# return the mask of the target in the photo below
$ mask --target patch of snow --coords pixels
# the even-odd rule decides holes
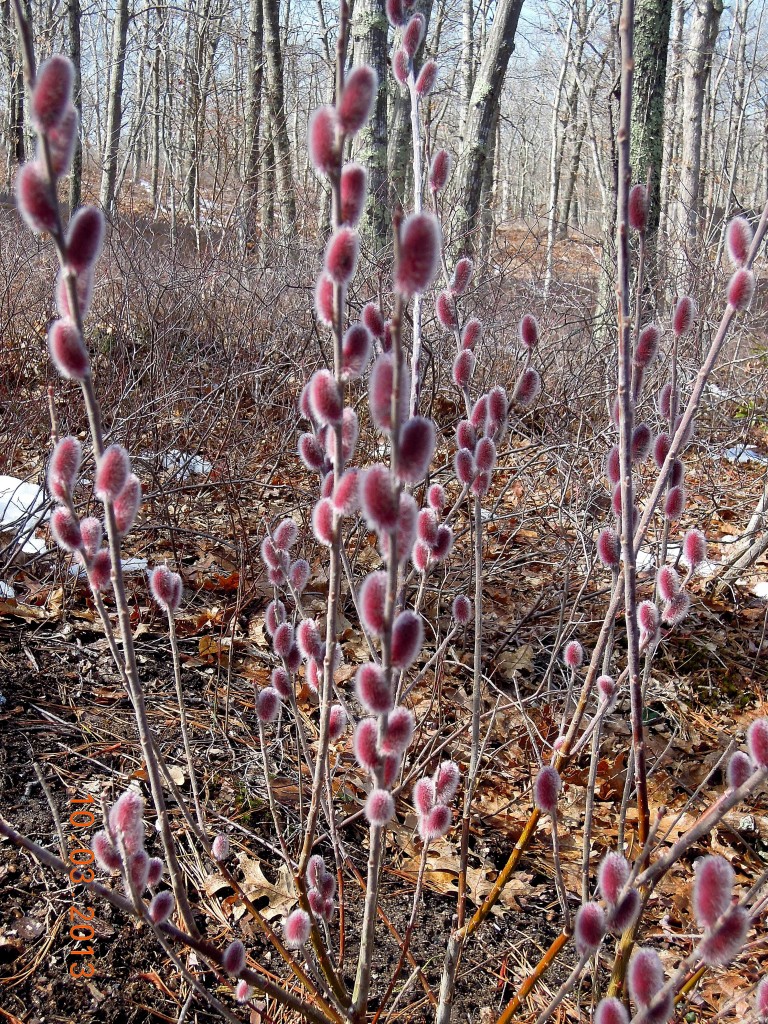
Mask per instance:
[[[198,455],[191,455],[176,449],[171,449],[161,455],[160,464],[163,470],[170,471],[173,477],[183,481],[192,476],[201,476],[209,474],[213,468],[212,463]]]
[[[0,476],[0,529],[9,530],[21,524],[30,525],[28,520],[33,519],[37,522],[47,520],[50,516],[50,510],[45,508],[47,500],[43,490],[38,485],[23,481],[11,476]]]
[[[764,581],[759,581],[753,585],[752,590],[753,594],[760,598],[768,599],[768,580],[762,580]]]
[[[636,561],[636,567],[639,572],[651,571],[655,568],[656,562],[655,556],[651,552],[641,549],[637,552]]]
[[[129,557],[122,560],[122,568],[124,574],[131,574],[147,572],[148,564],[148,559],[137,557]],[[87,573],[85,567],[79,564],[72,564],[69,569],[69,574],[83,579],[87,577]]]
[[[0,597],[7,599],[11,599],[15,597],[15,591],[13,587],[9,584],[4,581],[0,580]]]
[[[763,465],[768,465],[768,456],[759,452],[753,447],[740,445],[727,448],[723,453],[723,457],[728,461],[732,463],[757,463]]]

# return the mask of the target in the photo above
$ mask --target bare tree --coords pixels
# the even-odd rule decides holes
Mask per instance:
[[[514,49],[515,35],[524,0],[499,0],[485,50],[473,85],[456,179],[457,217],[456,227],[460,236],[467,236],[476,226],[480,203],[485,164],[491,151],[492,133],[502,87],[510,57]]]
[[[122,122],[122,99],[128,25],[129,19],[128,0],[118,0],[113,28],[106,134],[100,193],[100,202],[105,211],[109,211],[113,208],[115,200],[115,188]]]
[[[263,40],[264,36],[264,26],[262,0],[250,0],[249,13],[247,57],[247,90],[245,120],[245,159],[243,205],[246,235],[247,239],[253,240],[255,234],[257,214],[257,200],[259,184],[261,113],[261,106],[264,64]]]
[[[390,213],[388,206],[387,157],[388,139],[387,116],[387,50],[388,24],[384,9],[384,0],[355,0],[351,29],[354,64],[368,63],[378,75],[378,90],[372,116],[356,138],[355,154],[367,168],[369,189],[364,222],[365,229],[372,238],[386,239],[389,233]]]
[[[674,225],[678,256],[677,289],[689,292],[692,282],[692,268],[698,242],[699,233],[703,111],[711,71],[713,51],[724,6],[722,0],[694,0],[692,7],[692,20],[684,68],[682,120],[683,124],[679,192],[675,210]]]
[[[266,54],[266,90],[269,109],[277,181],[284,228],[289,228],[295,220],[296,212],[284,90],[283,56],[279,28],[279,0],[263,0],[264,47]]]
[[[80,22],[82,15],[80,7],[80,0],[67,0],[67,21],[69,28],[69,56],[75,71],[75,78],[72,90],[72,96],[77,110],[78,122],[78,129],[75,141],[75,150],[72,160],[71,176],[69,180],[69,209],[73,210],[80,205],[80,197],[82,189],[83,171],[83,145],[81,141],[81,126],[83,118],[83,97],[82,66],[80,58]]]

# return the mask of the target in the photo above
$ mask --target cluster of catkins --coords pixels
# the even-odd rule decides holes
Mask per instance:
[[[688,615],[691,597],[685,587],[706,557],[706,540],[701,531],[694,529],[685,534],[682,555],[688,569],[683,581],[673,566],[661,566],[657,578],[657,590],[663,604],[661,611],[653,601],[643,601],[637,606],[641,648],[653,647],[658,640],[660,623],[675,627]],[[681,423],[679,390],[670,380],[660,389],[658,411],[664,427],[655,437],[650,424],[643,422],[634,425],[631,444],[631,462],[640,464],[652,453],[657,470],[661,470],[668,456],[674,436]],[[751,301],[755,285],[754,274],[746,266],[753,238],[752,228],[744,218],[736,217],[727,225],[726,240],[729,256],[736,269],[729,282],[727,290],[728,305],[735,311],[744,311]],[[597,549],[601,562],[615,573],[619,568],[621,553],[619,534],[621,514],[621,471],[618,443],[611,448],[606,461],[606,477],[613,488],[612,505],[618,528],[605,527],[599,535]],[[632,402],[639,402],[645,373],[658,355],[662,330],[651,322],[640,331],[633,355],[632,380]],[[663,509],[665,520],[668,526],[680,519],[685,508],[684,463],[677,457],[670,466]],[[672,331],[676,344],[692,330],[696,314],[696,305],[692,297],[684,295],[678,299],[672,317]],[[644,185],[635,185],[629,193],[629,223],[634,230],[642,234],[646,230],[648,206],[647,191]],[[613,409],[613,423],[618,426],[619,408],[617,399]]]
[[[424,38],[426,27],[425,17],[420,13],[411,13],[415,5],[414,0],[387,0],[385,7],[387,17],[394,30],[401,29],[400,44],[394,48],[392,59],[392,72],[400,86],[407,86],[420,98],[429,94],[433,88],[437,77],[438,69],[437,63],[432,59],[427,60],[416,76],[414,65],[414,58]]]
[[[106,830],[97,832],[92,838],[91,847],[97,862],[104,870],[112,873],[121,872],[127,894],[132,898],[139,899],[147,888],[155,889],[161,880],[164,868],[162,859],[149,856],[144,848],[144,802],[140,795],[133,790],[126,790],[111,808]],[[153,923],[158,924],[167,921],[174,909],[174,897],[170,891],[162,891],[154,895],[148,907],[148,913]]]
[[[435,306],[436,317],[441,326],[456,337],[457,350],[452,369],[453,383],[462,393],[469,416],[458,423],[456,432],[457,450],[454,460],[454,468],[458,481],[480,499],[488,493],[497,459],[497,446],[507,429],[509,404],[505,390],[498,385],[472,403],[470,397],[470,385],[477,363],[475,349],[482,336],[482,322],[476,317],[470,317],[462,325],[458,300],[466,291],[471,281],[474,267],[471,259],[463,256],[456,264],[449,286],[439,293]],[[541,393],[541,379],[536,369],[530,365],[531,355],[538,343],[539,333],[537,321],[531,314],[526,314],[519,325],[519,335],[526,354],[525,365],[515,386],[512,400],[521,412],[529,409]]]

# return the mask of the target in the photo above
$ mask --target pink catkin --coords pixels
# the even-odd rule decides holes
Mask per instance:
[[[80,318],[84,319],[88,314],[92,300],[93,288],[93,267],[87,267],[77,275],[75,282],[75,290]],[[56,277],[55,298],[57,310],[60,316],[65,319],[76,320],[70,301],[70,297],[67,282],[67,275],[61,270]]]
[[[104,217],[100,209],[94,206],[86,206],[79,209],[70,220],[67,233],[66,250],[67,263],[78,273],[82,273],[90,268],[96,261],[100,254],[103,242],[104,230]]]
[[[319,659],[322,645],[320,633],[317,623],[314,619],[307,618],[302,620],[299,624],[296,631],[296,642],[302,655],[306,659]]]
[[[630,227],[635,231],[642,232],[646,230],[648,214],[649,200],[646,187],[642,184],[636,184],[630,189],[628,201],[628,219]]]
[[[388,468],[382,464],[375,464],[362,473],[362,480],[360,492],[361,504],[363,513],[370,526],[377,531],[388,531],[394,529],[397,524],[399,507],[390,472]]]
[[[685,491],[682,486],[676,485],[668,492],[665,502],[664,511],[665,517],[671,521],[679,519],[682,514],[685,504]]]
[[[638,365],[645,368],[655,359],[658,352],[660,337],[660,332],[658,326],[654,324],[648,324],[641,330],[636,349],[634,358]]]
[[[403,48],[412,60],[424,38],[425,26],[425,18],[419,13],[411,16],[403,32],[402,43]]]
[[[457,329],[458,325],[458,319],[455,302],[452,294],[449,290],[444,290],[439,293],[436,301],[435,308],[436,315],[438,320],[445,330],[450,331]]]
[[[691,529],[686,533],[683,543],[683,557],[685,562],[689,565],[692,570],[706,560],[707,546],[706,536],[699,529]]]
[[[84,380],[90,373],[90,365],[88,352],[83,342],[82,337],[74,322],[68,319],[60,319],[53,322],[49,330],[48,339],[49,352],[56,368],[61,375],[69,379]]]
[[[598,676],[597,685],[600,700],[606,705],[608,710],[612,710],[615,705],[617,697],[616,692],[616,685],[613,679],[607,675]]]
[[[621,893],[629,878],[630,872],[629,865],[624,856],[617,852],[610,852],[603,858],[598,871],[598,886],[601,894],[608,903],[616,904],[619,900]]]
[[[641,1008],[647,1007],[652,1001],[664,983],[664,971],[660,958],[654,949],[647,947],[636,947],[629,964],[628,973],[628,983],[630,994],[636,1005]]]
[[[343,403],[340,390],[331,371],[326,369],[320,369],[315,372],[310,380],[309,395],[309,401],[312,412],[320,423],[334,425],[342,421]]]
[[[393,357],[389,354],[382,354],[375,360],[369,379],[369,402],[372,418],[376,427],[382,431],[391,431],[391,404],[393,384],[394,368]],[[407,412],[407,398],[410,388],[410,376],[405,367],[401,365],[400,384],[400,418],[402,422]]]
[[[107,589],[111,583],[111,576],[112,566],[110,552],[105,548],[98,551],[92,556],[92,560],[89,572],[89,581],[94,591],[98,592]]]
[[[472,602],[464,595],[457,595],[454,599],[452,606],[452,616],[457,623],[461,625],[465,625],[469,623],[472,617],[473,609]]]
[[[106,448],[97,463],[94,486],[94,492],[102,501],[115,500],[126,484],[130,473],[130,463],[127,451],[121,445],[113,444]]]
[[[360,721],[355,731],[353,744],[355,756],[360,766],[370,771],[376,770],[379,763],[379,756],[377,744],[378,726],[376,718],[365,718]]]
[[[640,895],[636,889],[629,889],[623,897],[614,905],[609,905],[608,911],[606,915],[606,925],[609,932],[616,936],[620,935],[635,922],[642,907],[642,901]]]
[[[80,526],[83,543],[86,554],[89,558],[93,558],[101,544],[103,533],[103,529],[102,522],[97,518],[91,516],[81,520]]]
[[[393,695],[385,673],[381,667],[372,663],[370,663],[359,667],[356,677],[356,690],[359,701],[365,710],[371,714],[387,714],[393,707]]]
[[[761,1023],[768,1020],[768,978],[764,978],[759,984],[757,990],[755,998],[755,1008]]]
[[[641,632],[649,636],[654,635],[659,626],[660,617],[657,606],[651,601],[643,601],[638,605],[637,612],[637,619]]]
[[[420,817],[419,826],[419,832],[424,842],[432,842],[443,836],[450,828],[452,821],[452,815],[450,809],[443,804],[438,804],[425,815]]]
[[[17,172],[16,185],[16,194],[19,211],[30,229],[35,233],[52,232],[56,229],[58,214],[56,199],[40,165],[36,161],[21,166]]]
[[[727,778],[729,789],[736,789],[741,787],[750,777],[753,771],[753,764],[751,759],[748,755],[741,751],[736,751],[730,758],[727,770]]]
[[[275,529],[273,533],[274,544],[277,549],[287,551],[293,546],[298,538],[298,527],[293,519],[287,518],[281,521]]]
[[[526,410],[530,408],[535,402],[539,396],[541,391],[541,380],[537,371],[532,367],[528,367],[521,375],[518,381],[513,394],[513,400],[521,409]]]
[[[476,476],[477,471],[474,458],[470,451],[466,449],[459,449],[454,458],[454,468],[458,481],[464,485],[470,485]]]
[[[576,670],[582,666],[584,658],[584,652],[581,644],[577,641],[573,640],[568,643],[564,650],[564,661],[567,667]]]
[[[399,612],[392,628],[392,665],[398,669],[409,669],[415,661],[424,641],[424,625],[420,616],[409,610]]]
[[[82,537],[78,521],[67,508],[57,507],[52,514],[50,521],[50,529],[56,543],[63,549],[70,552],[78,551],[82,546]]]
[[[391,794],[386,790],[376,788],[370,792],[366,801],[365,810],[366,817],[373,826],[384,826],[394,818],[395,812],[394,801]]]
[[[662,620],[667,624],[672,627],[679,625],[688,615],[690,608],[690,596],[686,591],[682,591],[673,596],[670,600],[666,602],[662,611]]]
[[[109,826],[114,833],[121,837],[127,853],[131,855],[143,848],[144,836],[143,818],[144,808],[144,802],[141,796],[133,790],[126,790],[112,807],[109,814]]]
[[[671,441],[667,433],[660,433],[657,437],[653,447],[653,453],[654,461],[659,469],[662,467],[671,447]]]
[[[243,970],[246,964],[246,954],[244,944],[239,940],[235,940],[226,947],[222,959],[222,967],[229,975],[237,975]]]
[[[431,420],[421,416],[414,416],[405,422],[401,428],[398,467],[398,475],[400,480],[406,483],[416,484],[423,478],[427,471],[435,448],[435,428]]]
[[[361,318],[363,323],[374,337],[381,338],[384,333],[384,320],[378,307],[375,303],[369,302],[364,307],[362,311]]]
[[[309,580],[310,572],[310,567],[308,562],[304,559],[298,559],[290,565],[289,577],[291,584],[298,593],[302,593],[306,587]]]
[[[423,574],[429,566],[431,555],[431,549],[429,545],[422,541],[417,541],[413,548],[411,555],[414,567],[418,572]]]
[[[313,509],[312,518],[312,528],[313,534],[318,542],[327,546],[331,546],[335,540],[334,513],[333,505],[330,499],[324,498],[317,502]]]
[[[620,540],[615,530],[609,527],[605,527],[600,533],[598,537],[597,549],[600,560],[606,568],[617,569],[620,563],[620,555],[621,551]]]
[[[438,529],[436,538],[432,550],[432,558],[438,562],[444,560],[450,552],[453,546],[454,536],[452,529],[442,524]]]
[[[437,511],[441,511],[445,505],[445,492],[443,488],[440,484],[434,484],[430,486],[427,495],[427,500],[430,507]]]
[[[436,540],[438,524],[436,516],[434,512],[431,508],[424,508],[419,511],[417,521],[417,534],[419,541],[431,546]]]
[[[435,802],[447,804],[453,799],[457,791],[460,779],[460,774],[458,765],[452,761],[445,761],[440,764],[435,774]]]
[[[359,504],[358,492],[359,480],[358,470],[350,469],[345,472],[335,486],[332,499],[334,508],[342,515],[348,516],[354,514]]]
[[[726,243],[730,259],[736,268],[742,268],[747,260],[753,237],[752,228],[744,217],[734,217],[729,223],[726,233]]]
[[[399,506],[396,530],[396,548],[394,556],[400,563],[408,558],[416,538],[418,508],[412,496],[407,493],[400,493]],[[388,533],[384,533],[381,537],[382,552],[386,558],[390,558],[390,538]]]
[[[519,334],[520,340],[523,346],[530,351],[538,345],[539,335],[539,329],[537,320],[533,315],[528,313],[523,316],[519,325]]]
[[[415,89],[419,97],[423,98],[431,93],[436,83],[439,69],[437,62],[430,58],[423,65],[416,80]]]
[[[433,780],[426,778],[421,778],[415,784],[413,790],[413,803],[419,815],[423,816],[428,814],[435,804],[435,786]]]
[[[460,420],[456,429],[457,448],[463,448],[474,453],[477,442],[477,435],[475,429],[469,420]]]
[[[411,743],[415,726],[413,714],[406,708],[401,706],[395,708],[389,716],[387,726],[381,746],[382,753],[386,755],[401,755]]]
[[[341,221],[351,227],[355,227],[360,219],[365,204],[367,185],[367,172],[361,164],[354,162],[345,165],[342,171],[340,183],[341,201],[340,217]]]
[[[73,78],[73,65],[69,59],[60,55],[54,55],[43,63],[38,70],[31,99],[32,117],[38,130],[44,132],[60,123],[71,101]]]
[[[450,289],[454,296],[462,295],[466,290],[471,280],[474,268],[473,261],[467,257],[462,257],[456,264],[451,281]]]
[[[141,504],[142,496],[141,482],[135,475],[131,474],[115,500],[114,505],[115,520],[118,532],[122,536],[128,533],[132,527]]]
[[[699,947],[699,952],[704,963],[710,966],[726,966],[737,956],[745,942],[751,923],[750,916],[744,907],[737,905],[731,907],[717,925],[704,937]]]
[[[343,706],[339,704],[335,704],[331,708],[329,722],[329,738],[332,743],[337,741],[343,734],[347,727],[347,714]]]
[[[534,783],[534,801],[540,812],[552,815],[556,813],[558,797],[562,787],[560,775],[553,766],[544,766],[540,770]]]
[[[581,957],[595,952],[601,943],[606,931],[604,911],[597,902],[588,902],[583,905],[576,914],[574,925],[574,940],[577,952]]]
[[[153,857],[149,859],[149,867],[147,883],[150,888],[155,888],[159,883],[162,878],[164,870],[164,863],[161,858]]]
[[[348,328],[344,335],[342,345],[342,375],[346,381],[358,379],[364,371],[369,361],[372,347],[372,340],[370,331],[363,323],[353,322]]]
[[[747,730],[747,743],[750,754],[756,766],[763,769],[768,768],[768,718],[762,718],[754,721]]]
[[[400,85],[405,86],[407,83],[410,70],[410,58],[404,48],[399,47],[393,51],[392,62],[392,67],[393,75]]]
[[[79,122],[79,116],[75,107],[70,103],[66,109],[60,121],[47,132],[52,171],[58,177],[66,174],[72,161]]]
[[[608,997],[600,1001],[595,1011],[593,1024],[629,1024],[629,1016],[626,1009],[620,1000],[614,997]]]
[[[308,152],[313,166],[321,173],[329,175],[339,166],[339,156],[336,147],[335,136],[337,119],[335,109],[329,105],[323,105],[315,110],[309,122],[308,139]]]
[[[671,383],[666,383],[660,392],[658,405],[659,411],[663,419],[667,420],[671,420],[671,415],[673,391]],[[680,404],[678,401],[675,402],[676,406]],[[679,396],[675,395],[676,400]]]
[[[470,349],[463,349],[456,357],[453,364],[452,373],[453,383],[462,390],[468,387],[475,369],[476,361],[474,354]]]
[[[470,415],[470,421],[472,425],[476,430],[480,431],[485,429],[486,422],[488,415],[488,399],[487,395],[483,395],[475,402]]]
[[[487,396],[487,419],[486,430],[489,435],[495,435],[501,431],[508,415],[508,401],[506,393],[502,387],[497,385],[490,390]]]
[[[474,350],[482,335],[482,325],[479,319],[475,318],[471,318],[465,325],[461,334],[461,345],[463,349]]]
[[[155,895],[150,904],[148,910],[149,916],[153,923],[157,925],[164,923],[170,918],[173,912],[175,903],[172,891],[164,891]]]
[[[728,286],[727,293],[729,305],[738,311],[746,310],[752,299],[755,287],[755,280],[753,272],[745,268],[739,268],[733,275]]]
[[[299,948],[305,944],[308,940],[311,932],[311,921],[309,915],[303,910],[299,908],[290,913],[283,923],[283,934],[286,945],[291,948]]]
[[[430,190],[434,193],[440,192],[445,188],[451,169],[452,160],[449,152],[444,149],[440,149],[434,155],[431,163],[429,175],[429,182]]]
[[[684,463],[678,459],[672,461],[670,467],[668,481],[668,486],[671,488],[681,488],[684,480]]]
[[[270,636],[274,636],[278,626],[286,621],[286,612],[285,607],[281,601],[277,600],[273,600],[267,606],[265,614],[265,625]]]
[[[690,332],[697,312],[694,300],[689,296],[681,296],[678,300],[674,311],[672,324],[674,333],[678,338]]]
[[[659,569],[657,576],[657,584],[659,593],[663,601],[670,601],[680,590],[681,583],[679,575],[672,566],[664,566]]]
[[[258,693],[256,705],[256,713],[259,721],[265,724],[269,724],[275,721],[279,715],[281,704],[281,699],[277,690],[271,687],[266,687]]]
[[[650,427],[645,423],[640,423],[634,428],[631,441],[631,458],[633,462],[641,462],[646,459],[651,449],[653,438]]]
[[[279,657],[286,658],[294,643],[295,638],[293,626],[288,621],[282,621],[276,628],[272,637],[273,647],[275,654]]]
[[[49,491],[60,501],[65,501],[68,494],[74,488],[80,468],[82,453],[80,442],[72,436],[65,436],[58,441],[52,455],[48,469],[47,479]]]
[[[340,126],[346,134],[355,134],[362,128],[368,119],[379,85],[377,76],[374,70],[367,65],[360,65],[352,70],[347,77],[342,93],[337,106],[337,114]]]
[[[385,10],[387,18],[391,26],[396,29],[404,24],[406,17],[405,8],[402,0],[386,0]]]
[[[359,597],[360,614],[365,628],[375,636],[381,636],[385,629],[385,601],[387,581],[386,572],[380,571],[369,574],[360,586]]]
[[[697,859],[694,868],[695,873],[692,896],[692,905],[695,918],[699,928],[711,928],[717,920],[728,908],[730,904],[735,875],[732,867],[722,856],[710,855]]]
[[[91,838],[91,848],[97,862],[102,869],[109,872],[114,872],[120,870],[121,866],[121,860],[119,852],[114,848],[106,832],[100,830]]]
[[[314,296],[315,300],[315,309],[317,317],[320,321],[328,326],[332,326],[334,322],[334,282],[330,275],[326,273],[321,273],[318,278],[316,283]]]
[[[329,240],[326,247],[324,264],[326,273],[338,284],[347,284],[354,275],[359,253],[359,234],[354,230],[346,226],[342,226],[336,230]]]
[[[425,291],[432,282],[438,270],[441,241],[441,233],[439,224],[434,215],[423,213],[410,215],[402,225],[400,237],[400,250],[395,275],[395,285],[401,294],[408,296]]]

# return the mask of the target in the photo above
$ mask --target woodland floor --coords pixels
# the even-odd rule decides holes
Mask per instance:
[[[262,618],[269,596],[257,558],[265,519],[293,515],[305,528],[314,497],[306,474],[296,483],[293,423],[277,437],[243,427],[248,452],[233,474],[221,474],[218,453],[239,449],[226,432],[211,438],[206,453],[217,467],[204,481],[165,487],[154,476],[127,554],[172,562],[185,579],[185,603],[178,620],[184,685],[198,774],[211,815],[211,833],[225,828],[232,838],[237,875],[265,917],[278,923],[294,902],[273,850],[253,716],[253,691],[269,678],[270,654]],[[57,556],[14,573],[15,599],[0,598],[0,810],[21,832],[54,851],[59,846],[52,811],[35,769],[39,769],[70,844],[70,799],[105,794],[110,803],[130,779],[148,793],[135,724],[86,588],[67,574],[67,561]],[[534,472],[524,469],[488,524],[488,569],[484,584],[485,710],[496,708],[470,836],[469,899],[473,906],[487,893],[528,818],[534,751],[517,699],[539,693],[531,723],[547,742],[557,736],[563,679],[551,669],[559,648],[560,602],[572,600],[583,582],[568,553],[581,551],[579,535],[560,514],[557,472],[543,469],[525,494]],[[699,581],[690,617],[664,640],[654,663],[646,712],[652,806],[666,808],[659,834],[673,841],[723,789],[722,758],[729,741],[741,743],[752,718],[768,713],[768,604],[745,589],[715,594]],[[94,976],[80,981],[71,977],[70,907],[88,907],[84,894],[3,842],[0,851],[0,1024],[131,1024],[179,1020],[189,993],[160,950],[111,907],[95,903]],[[550,826],[543,822],[495,913],[471,942],[462,961],[454,1021],[491,1024],[560,930],[562,918],[553,881]],[[166,630],[141,573],[127,577],[139,662],[152,723],[183,792],[188,793]],[[471,646],[458,642],[412,694],[422,745],[450,740],[446,750],[466,767]],[[700,458],[689,486],[690,524],[706,529],[714,556],[727,557],[716,541],[742,532],[760,493],[758,469],[722,463],[712,472]],[[458,835],[454,828],[429,857],[425,902],[411,948],[428,988],[435,994],[457,897]],[[180,853],[201,928],[221,945],[238,934],[261,962],[277,969],[233,893],[185,840],[180,817],[173,812]],[[699,846],[669,873],[652,898],[643,940],[659,950],[669,971],[691,949],[690,881]],[[768,867],[768,793],[726,817],[705,848],[728,858],[743,889]],[[593,865],[615,844],[629,737],[627,700],[606,725],[598,774]],[[385,862],[383,911],[401,936],[408,920],[419,855],[408,781],[401,796]],[[709,1021],[746,982],[755,983],[768,962],[765,927],[731,968],[703,975],[676,1020]],[[580,901],[581,834],[587,777],[583,764],[566,772],[561,819],[563,870],[574,910]],[[345,878],[346,974],[355,971],[354,925],[363,901],[352,867],[365,876],[367,835],[358,818],[343,826],[342,837],[351,864]],[[300,821],[299,784],[290,745],[273,744],[268,752],[289,830]],[[350,817],[361,808],[366,785],[346,742],[333,749],[337,797]],[[590,582],[576,607],[579,639],[588,650],[598,634],[606,596],[604,579]],[[366,652],[348,599],[341,627],[345,664],[336,681],[348,685]],[[571,968],[566,955],[532,994],[520,1019],[533,1021]],[[459,570],[431,591],[425,617],[444,630],[450,598],[463,578]],[[374,1001],[399,957],[399,945],[379,923]],[[434,1016],[418,979],[397,1006],[394,1017],[418,1024]],[[321,614],[326,583],[315,545],[307,546],[314,570],[307,592],[309,613]],[[21,452],[2,472],[32,474],[40,452]],[[247,1017],[249,1024],[290,1019],[267,1005]],[[305,686],[298,695],[300,709],[314,729],[314,700]],[[218,1018],[195,1000],[184,1019],[200,1022]],[[372,541],[361,531],[361,568],[375,561]],[[521,450],[504,453],[511,465],[528,465],[529,451]],[[753,429],[748,439],[768,452],[766,430]],[[742,1020],[747,1003],[735,1002],[725,1020]],[[566,1003],[559,1021],[587,1020]],[[206,979],[229,1006],[228,989]],[[466,537],[457,544],[457,558],[465,556]],[[593,990],[606,980],[602,967]]]
[[[125,779],[145,780],[132,717],[84,589],[72,583],[36,589],[23,601],[4,603],[0,617],[0,661],[2,665],[2,812],[37,842],[57,848],[51,810],[34,771],[40,769],[65,828],[70,798],[119,792]],[[267,679],[266,646],[261,619],[266,596],[257,590],[244,596],[236,568],[221,557],[188,561],[183,570],[188,591],[196,594],[179,620],[187,706],[208,803],[231,826],[240,875],[252,897],[268,916],[279,919],[292,902],[264,839],[270,836],[252,726],[252,684]],[[5,844],[0,847],[0,1008],[7,1021],[117,1024],[177,1020],[187,993],[160,952],[112,908],[97,905],[93,979],[75,981],[68,974],[73,944],[68,934],[70,905],[84,908],[84,897]],[[729,736],[740,735],[755,713],[766,712],[765,603],[742,593],[713,597],[700,590],[691,619],[669,640],[655,666],[647,719],[654,806],[666,805],[670,839],[681,833],[722,784],[719,771],[688,808],[685,804],[718,761]],[[541,825],[537,839],[507,889],[499,911],[471,945],[462,965],[456,1020],[491,1021],[557,933],[560,914],[552,881],[548,827]],[[517,837],[529,810],[530,742],[518,711],[508,702],[496,721],[491,740],[499,749],[483,779],[473,824],[470,892],[474,902],[486,892]],[[170,662],[162,622],[150,608],[142,576],[130,577],[140,665],[153,724],[185,790]],[[496,649],[498,692],[510,696],[510,671],[525,694],[547,663],[539,641],[555,629],[556,609],[533,610],[508,651],[498,653],[510,622],[519,620],[522,587],[503,593],[494,585],[487,587],[489,650]],[[457,840],[452,832],[430,858],[423,922],[411,949],[433,991],[438,986],[442,955],[455,904]],[[733,812],[713,835],[711,849],[729,858],[743,885],[768,863],[768,796],[764,793],[747,812]],[[669,963],[689,952],[688,882],[695,851],[656,892],[645,940],[663,949]],[[257,956],[261,945],[230,892],[182,843],[183,857],[208,935],[224,942],[235,922]],[[401,935],[408,917],[417,861],[411,806],[401,798],[385,879],[384,912]],[[595,860],[615,839],[615,809],[621,797],[628,726],[620,714],[609,724],[598,776]],[[746,977],[755,981],[767,955],[764,937],[730,970],[706,976],[691,996],[688,1021],[707,1020]],[[446,665],[438,681],[432,676],[415,696],[415,708],[435,732],[459,718],[467,697],[458,666]],[[585,771],[568,773],[562,825],[565,879],[572,893],[578,892],[580,850],[578,825],[583,811]],[[290,759],[274,748],[276,790],[289,816],[297,812],[297,781]],[[348,752],[336,751],[340,796],[356,811],[365,790]],[[425,994],[414,984],[399,1009],[406,1021],[430,1020]],[[364,829],[351,823],[344,838],[357,871],[365,873]],[[531,1013],[539,1011],[567,968],[558,964],[529,1002]],[[383,937],[378,948],[383,978],[398,958],[398,945]],[[350,873],[345,894],[346,912],[354,920],[361,906],[361,891]],[[536,724],[545,735],[552,727],[546,700],[538,708]],[[518,552],[529,566],[535,557],[532,540],[517,538]],[[351,628],[343,634],[351,662],[358,639]],[[193,1020],[210,1020],[210,1013],[193,1002]],[[310,694],[300,692],[300,707],[311,712]],[[355,949],[349,945],[345,961],[353,971]]]

